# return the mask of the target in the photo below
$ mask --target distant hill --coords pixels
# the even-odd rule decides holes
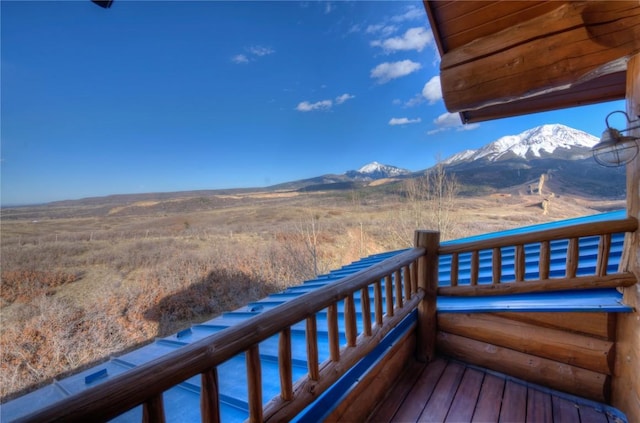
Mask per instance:
[[[531,194],[540,179],[541,175],[545,175],[545,194],[574,195],[606,199],[622,199],[625,195],[625,168],[606,168],[598,165],[591,156],[591,149],[599,140],[592,135],[560,124],[550,124],[536,127],[516,135],[504,136],[476,150],[466,150],[453,155],[442,162],[447,172],[455,175],[461,187],[460,194],[464,196],[487,195],[496,193],[517,194]],[[134,214],[142,211],[162,213],[175,210],[204,209],[230,206],[248,196],[265,198],[286,193],[358,190],[371,189],[377,192],[398,192],[397,186],[402,180],[422,176],[428,169],[412,172],[408,170],[374,161],[355,170],[349,170],[342,174],[331,174],[260,188],[210,190],[158,193],[127,194],[62,201],[45,204],[50,215],[54,209],[63,217],[71,207],[78,214],[77,207],[83,207],[86,216],[109,214]],[[32,215],[26,209],[38,209],[39,205],[12,209],[3,207],[3,218]]]
[[[375,161],[361,167],[357,170],[351,170],[347,171],[343,174],[328,174],[316,177],[279,184],[269,187],[269,189],[275,190],[290,189],[288,190],[311,191],[340,190],[348,189],[350,190],[364,187],[373,181],[384,180],[394,181],[395,178],[406,177],[411,174],[411,171],[390,165],[382,164]]]

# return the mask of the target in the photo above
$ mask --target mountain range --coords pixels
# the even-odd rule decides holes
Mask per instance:
[[[409,175],[411,171],[393,166],[379,163],[375,161],[364,166],[357,170],[352,170],[345,173],[346,176],[353,179],[365,181],[404,176]]]
[[[592,158],[591,149],[599,141],[597,137],[582,131],[559,124],[548,124],[533,128],[516,135],[504,136],[476,150],[465,150],[446,159],[441,162],[447,172],[454,175],[460,184],[462,195],[481,195],[499,192],[526,193],[530,185],[537,183],[543,173],[546,179],[548,191],[557,194],[571,194],[610,198],[622,198],[625,193],[625,175],[624,168],[613,169],[600,167]],[[302,191],[315,191],[353,189],[371,185],[389,184],[403,179],[421,176],[430,169],[414,172],[394,166],[372,162],[356,170],[351,170],[339,175],[327,175],[278,185],[270,188],[283,189],[296,189]]]
[[[558,124],[548,124],[533,128],[516,135],[505,136],[476,150],[466,150],[456,154],[443,161],[443,165],[451,165],[483,159],[492,162],[503,160],[522,158],[528,160],[544,158],[563,158],[569,160],[579,160],[591,157],[591,148],[599,141],[597,137],[582,131]]]
[[[536,185],[543,173],[546,179],[545,191],[556,195],[569,194],[600,198],[620,199],[625,197],[626,179],[625,168],[606,168],[598,165],[591,156],[591,149],[599,140],[592,135],[560,124],[550,124],[536,127],[515,135],[504,136],[476,150],[466,150],[453,155],[441,162],[448,174],[455,175],[460,187],[460,195],[464,196],[500,194],[527,194],[531,186]],[[342,174],[328,174],[306,179],[288,182],[263,188],[251,188],[168,193],[128,194],[56,202],[49,204],[60,205],[82,204],[87,205],[97,205],[137,201],[161,201],[166,209],[169,199],[179,196],[199,201],[204,197],[215,198],[215,202],[226,201],[233,195],[261,192],[286,191],[310,192],[315,191],[332,191],[366,189],[370,187],[397,193],[403,180],[423,176],[429,169],[413,171],[373,161],[355,170],[349,170]]]
[[[505,136],[476,150],[458,153],[444,161],[445,169],[450,173],[455,174],[462,187],[462,194],[473,195],[498,192],[519,193],[527,193],[531,184],[536,184],[540,179],[541,175],[545,175],[547,194],[553,193],[557,195],[568,194],[602,198],[624,198],[626,186],[625,168],[606,168],[597,164],[592,156],[591,149],[600,140],[589,134],[560,124],[550,124],[536,127],[515,135]]]

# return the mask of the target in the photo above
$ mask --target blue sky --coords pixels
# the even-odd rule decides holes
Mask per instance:
[[[438,74],[439,59],[422,2],[300,2],[138,1],[116,0],[110,9],[103,9],[88,1],[1,1],[1,205],[24,204],[115,194],[265,186],[330,173],[342,173],[374,161],[418,171],[432,166],[436,160],[468,148],[478,148],[502,136],[515,134],[545,123],[561,123],[599,136],[608,111],[625,108],[622,102],[500,120],[463,127],[456,115],[447,114],[440,94]]]

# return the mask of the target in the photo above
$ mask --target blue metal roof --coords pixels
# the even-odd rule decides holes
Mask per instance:
[[[398,254],[403,250],[373,255],[255,302],[165,338],[158,339],[147,345],[44,387],[0,406],[0,420],[4,422],[22,416],[109,379],[129,369],[210,335],[264,311]],[[536,311],[605,311],[626,312],[632,310],[621,303],[621,294],[613,288],[585,291],[573,291],[493,297],[439,297],[438,312]],[[222,419],[226,422],[244,421],[248,416],[245,361],[242,353],[218,367]],[[200,389],[200,377],[193,377],[164,393],[165,409],[168,421],[183,422],[200,421],[199,393]],[[280,391],[277,359],[278,339],[273,337],[259,344],[262,368],[263,397],[266,403]],[[622,211],[538,225],[441,243],[447,245],[466,241],[483,239],[577,224],[626,217]],[[307,374],[306,359],[305,328],[304,322],[292,327],[292,352],[294,381]],[[581,253],[577,275],[594,274],[598,241],[598,237],[580,239]],[[567,241],[551,242],[551,277],[564,277]],[[329,356],[326,311],[317,315],[319,358],[322,362]],[[536,278],[540,245],[526,245],[526,279]],[[612,235],[609,270],[617,270],[623,246],[623,234]],[[514,280],[513,261],[513,248],[503,248],[502,255],[504,281]],[[480,253],[480,283],[491,283],[491,254]],[[469,283],[470,256],[462,254],[459,261],[459,285]],[[441,256],[439,278],[442,285],[449,285],[450,256]],[[141,421],[141,406],[114,419],[121,422]],[[340,326],[342,329],[342,305],[339,305]],[[362,330],[361,317],[358,313],[358,331]],[[359,291],[355,296],[358,311]],[[340,339],[346,343],[343,332]],[[350,372],[346,377],[354,377]]]

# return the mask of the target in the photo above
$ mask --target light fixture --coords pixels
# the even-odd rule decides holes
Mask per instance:
[[[609,167],[617,167],[629,163],[637,156],[639,147],[638,142],[639,137],[629,136],[623,136],[622,133],[633,129],[640,128],[640,124],[619,130],[611,127],[608,121],[609,117],[616,113],[624,114],[628,123],[640,122],[640,119],[631,121],[626,113],[622,111],[615,111],[608,114],[605,120],[607,126],[601,137],[600,142],[592,148],[593,157],[598,164]]]

